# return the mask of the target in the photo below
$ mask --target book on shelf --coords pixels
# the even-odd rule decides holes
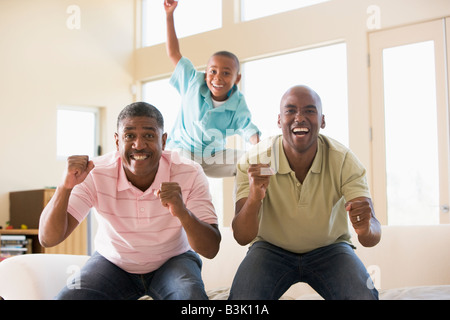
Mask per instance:
[[[32,239],[28,238],[24,235],[0,235],[0,239],[1,243],[0,248],[0,261],[10,257],[23,254],[32,252]]]

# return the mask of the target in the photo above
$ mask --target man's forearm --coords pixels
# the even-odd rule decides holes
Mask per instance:
[[[59,186],[52,198],[42,212],[39,223],[39,240],[43,247],[51,247],[56,245],[63,241],[67,237],[67,233],[69,229],[69,214],[67,213],[67,209],[71,190],[60,187]]]
[[[221,235],[216,225],[211,225],[198,219],[193,213],[186,209],[186,214],[178,216],[182,224],[187,236],[190,246],[198,253],[207,258],[211,259],[215,257],[219,249],[221,239]]]
[[[253,200],[250,198],[240,199],[236,204],[236,214],[232,222],[232,226],[234,237],[240,245],[246,245],[252,241],[257,235],[259,230],[259,220],[258,216],[261,205],[261,200]]]

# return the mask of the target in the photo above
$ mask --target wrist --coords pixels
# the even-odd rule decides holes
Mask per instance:
[[[63,193],[69,193],[69,195],[72,191],[74,187],[75,186],[66,186],[64,183],[60,185],[57,188],[57,190]]]
[[[260,189],[256,188],[250,188],[250,190],[247,201],[248,200],[251,203],[261,203],[265,196],[265,190]]]
[[[184,227],[190,223],[192,219],[193,216],[192,216],[190,211],[188,209],[184,208],[185,209],[177,210],[177,212],[174,212],[174,216],[176,216],[180,221],[183,226]]]

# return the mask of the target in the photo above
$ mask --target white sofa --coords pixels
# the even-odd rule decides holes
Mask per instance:
[[[436,226],[404,227],[383,227],[382,241],[374,248],[364,248],[354,241],[357,246],[356,251],[371,274],[375,284],[380,291],[380,299],[450,299],[450,225],[440,225]],[[30,254],[7,259],[0,263],[0,296],[6,299],[52,299],[66,283],[71,283],[70,276],[86,262],[89,256],[80,256],[49,254]],[[211,299],[226,299],[235,273],[240,263],[246,254],[247,248],[238,245],[233,238],[231,228],[221,228],[222,238],[221,247],[217,256],[213,260],[203,259],[203,278],[207,292]],[[292,286],[284,295],[282,299],[321,299],[307,284],[299,283]]]

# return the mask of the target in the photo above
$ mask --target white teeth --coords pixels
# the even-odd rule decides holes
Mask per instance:
[[[217,85],[213,84],[212,83],[213,87],[218,88],[222,88],[225,86],[221,85]]]
[[[144,155],[133,155],[133,158],[138,161],[140,160],[144,160],[148,158],[148,156]]]
[[[309,129],[307,128],[295,128],[291,131],[293,131],[293,133],[300,133],[305,132],[305,133],[309,132]]]

